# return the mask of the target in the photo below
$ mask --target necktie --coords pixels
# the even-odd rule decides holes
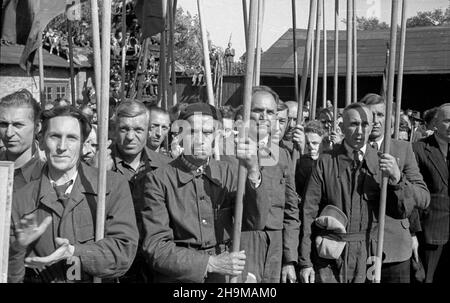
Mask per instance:
[[[68,200],[68,195],[66,195],[66,191],[69,186],[73,183],[73,180],[71,180],[61,185],[55,185],[53,186],[55,190],[57,197],[58,201],[60,201],[63,205],[65,207]]]
[[[353,162],[352,166],[353,170],[355,170],[359,168],[361,164],[361,160],[360,157],[361,151],[359,150],[354,150],[353,153]]]
[[[377,151],[378,151],[378,143],[375,141],[374,140],[371,144],[373,148]]]

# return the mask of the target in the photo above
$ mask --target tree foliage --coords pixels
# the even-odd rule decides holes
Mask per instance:
[[[385,22],[381,22],[378,18],[374,17],[367,18],[365,17],[356,17],[357,25],[357,30],[365,30],[369,31],[378,30],[388,29],[391,27]]]
[[[450,26],[450,7],[445,10],[445,12],[441,9],[436,9],[433,11],[418,12],[416,16],[411,17],[407,19],[407,27],[433,26]]]

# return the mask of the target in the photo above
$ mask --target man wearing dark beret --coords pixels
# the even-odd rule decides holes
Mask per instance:
[[[144,229],[144,237],[143,248],[153,272],[155,282],[226,282],[227,277],[242,274],[246,260],[245,251],[230,253],[233,208],[237,189],[237,175],[227,162],[213,160],[212,153],[216,129],[214,121],[218,117],[215,108],[205,103],[193,103],[181,112],[179,124],[182,128],[179,132],[182,139],[184,151],[178,158],[165,167],[160,168],[147,174],[145,182],[144,207],[142,213]],[[261,174],[256,157],[237,156],[246,164],[248,172],[246,192],[255,194],[260,191]],[[249,149],[248,144],[242,143],[237,146],[241,150]]]

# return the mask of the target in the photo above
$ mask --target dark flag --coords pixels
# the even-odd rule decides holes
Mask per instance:
[[[36,51],[42,43],[42,31],[52,19],[66,11],[66,0],[5,0],[2,6],[3,10],[2,23],[2,40],[14,44],[26,44],[20,59],[20,66],[25,70],[30,72]]]
[[[163,2],[166,3],[166,1],[160,0],[137,0],[136,3],[135,10],[142,33],[142,37],[145,38],[150,37],[154,35],[163,31],[165,27],[165,17],[163,11]]]
[[[388,41],[386,44],[386,58],[385,65],[383,73],[382,85],[380,93],[381,96],[386,100],[387,83],[388,73],[388,69],[390,53],[390,47]]]

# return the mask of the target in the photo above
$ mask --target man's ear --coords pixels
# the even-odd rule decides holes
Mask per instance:
[[[40,121],[36,123],[35,126],[35,134],[38,135],[41,131],[42,127],[42,123]]]

